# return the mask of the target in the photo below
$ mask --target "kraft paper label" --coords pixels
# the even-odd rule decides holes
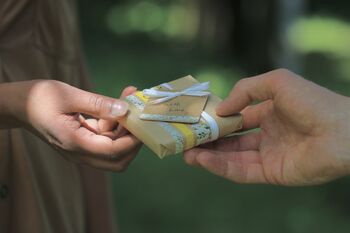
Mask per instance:
[[[190,123],[195,123],[199,122],[201,115],[206,105],[208,99],[208,95],[200,96],[181,95],[163,102],[155,104],[153,102],[160,98],[155,97],[151,97],[144,95],[143,98],[147,101],[144,109],[140,117],[140,118],[144,120],[163,121],[171,122]],[[153,88],[155,90],[163,92],[176,93],[183,91],[199,83],[191,76],[187,76],[179,79]]]

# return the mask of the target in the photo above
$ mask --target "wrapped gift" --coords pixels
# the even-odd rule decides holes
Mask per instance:
[[[161,158],[163,158],[169,155],[176,154],[205,143],[217,140],[217,139],[228,135],[242,128],[242,116],[239,114],[227,117],[220,117],[216,115],[215,109],[222,99],[209,92],[209,83],[200,83],[190,75],[171,82],[162,84],[153,88],[140,91],[126,97],[126,100],[130,105],[128,114],[120,123]]]

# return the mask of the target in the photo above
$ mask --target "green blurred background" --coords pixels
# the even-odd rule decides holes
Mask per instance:
[[[202,81],[211,81],[212,91],[222,97],[226,96],[234,84],[241,78],[254,75],[280,67],[285,67],[337,92],[350,95],[350,1],[340,0],[329,1],[323,0],[139,0],[81,0],[80,5],[80,15],[84,46],[91,75],[98,92],[116,97],[126,85],[133,85],[141,89],[190,74]],[[245,185],[235,184],[196,168],[187,167],[180,154],[160,161],[148,148],[144,148],[125,173],[112,175],[114,203],[117,215],[115,220],[121,233],[156,232],[226,233],[231,232],[289,232],[293,233],[314,232],[350,232],[350,180],[346,178],[322,186],[293,188],[258,185]]]

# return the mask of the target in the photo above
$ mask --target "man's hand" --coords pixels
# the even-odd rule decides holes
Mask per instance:
[[[217,115],[227,116],[238,112],[242,113],[244,130],[260,128],[260,131],[251,132],[244,135],[221,139],[215,142],[185,152],[184,158],[188,164],[200,166],[215,174],[240,183],[266,183],[284,185],[309,185],[323,183],[349,174],[350,170],[350,98],[339,95],[302,78],[286,70],[280,69],[259,76],[243,79],[236,84],[229,97],[220,104],[217,109]],[[253,101],[261,101],[257,105],[248,106]]]
[[[79,163],[86,164],[99,169],[115,171],[123,171],[134,158],[142,144],[136,138],[120,126],[118,126],[117,120],[125,115],[128,110],[128,104],[123,101],[87,92],[58,81],[48,80],[36,80],[30,81],[5,84],[0,85],[3,93],[7,93],[8,99],[1,101],[0,109],[8,114],[2,114],[2,118],[7,115],[8,122],[16,122],[15,125],[21,127],[25,127],[46,141],[61,153],[66,159]],[[124,90],[122,98],[137,90],[133,87],[129,87]]]

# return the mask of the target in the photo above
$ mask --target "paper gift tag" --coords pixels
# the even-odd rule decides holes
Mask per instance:
[[[197,96],[186,95],[182,95],[166,100],[167,97],[151,97],[144,94],[143,96],[147,101],[144,109],[140,117],[140,118],[144,120],[163,121],[170,122],[191,123],[195,123],[199,122],[202,112],[207,102],[209,95]],[[168,83],[162,84],[151,89],[152,90],[163,92],[166,94],[169,93],[178,93],[188,89],[194,87],[201,85],[200,83],[191,76],[187,76]],[[209,90],[203,90],[202,92],[198,92],[199,94],[209,92]],[[165,102],[155,103],[158,101],[163,101]]]

